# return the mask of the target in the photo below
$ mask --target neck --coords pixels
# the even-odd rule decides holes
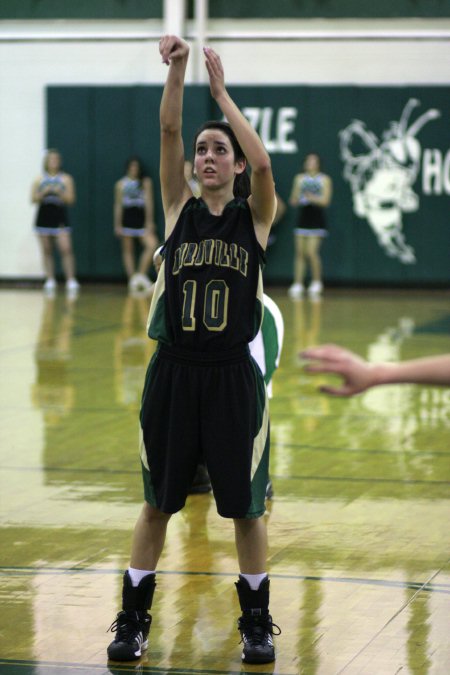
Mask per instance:
[[[201,194],[202,200],[206,203],[211,214],[216,215],[221,215],[227,203],[233,200],[234,197],[232,189],[216,190],[211,191],[203,188]]]

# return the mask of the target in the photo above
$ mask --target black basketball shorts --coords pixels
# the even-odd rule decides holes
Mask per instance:
[[[199,460],[205,461],[210,477],[218,513],[226,518],[257,518],[265,512],[265,494],[268,477],[269,451],[269,424],[267,395],[262,374],[246,346],[224,353],[192,353],[160,345],[149,365],[146,376],[140,416],[142,437],[141,454],[145,498],[148,503],[166,513],[175,513],[184,506]]]

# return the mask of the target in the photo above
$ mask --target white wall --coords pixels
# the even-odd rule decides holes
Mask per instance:
[[[156,45],[162,27],[156,22],[15,22],[3,21],[0,27],[0,279],[42,278],[41,261],[32,228],[34,209],[29,200],[31,183],[40,170],[45,141],[45,89],[48,84],[116,84],[163,83],[167,68],[161,64]],[[309,84],[442,84],[450,83],[450,20],[406,22],[308,22],[278,22],[272,29],[291,36],[289,41],[255,39],[255,26],[236,22],[210,25],[214,35],[222,38],[209,41],[222,55],[228,83]],[[388,29],[392,39],[382,39]],[[192,71],[188,70],[187,81],[192,81]],[[355,39],[355,30],[362,38]],[[422,39],[411,39],[412,34]]]

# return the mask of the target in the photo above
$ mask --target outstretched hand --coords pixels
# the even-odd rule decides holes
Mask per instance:
[[[324,386],[320,387],[320,391],[336,396],[351,396],[364,391],[375,384],[373,373],[373,366],[349,350],[340,347],[336,345],[332,344],[309,348],[299,353],[302,358],[312,362],[304,367],[305,371],[311,373],[332,373],[342,376],[344,381],[341,386],[336,387],[328,386]]]
[[[164,35],[159,42],[159,50],[163,63],[169,66],[171,61],[180,60],[187,57],[189,53],[189,45],[185,41],[178,37],[173,35]]]
[[[221,60],[218,54],[210,47],[204,47],[203,50],[205,57],[205,64],[208,72],[210,84],[210,89],[212,97],[216,99],[225,91],[224,70]]]

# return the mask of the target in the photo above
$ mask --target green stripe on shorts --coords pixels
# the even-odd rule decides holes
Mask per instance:
[[[263,377],[255,362],[253,362],[256,381],[257,404],[256,413],[256,434],[254,439],[251,472],[251,487],[252,501],[245,517],[248,518],[255,518],[264,514],[265,510],[265,498],[269,472],[270,437],[269,420],[269,409],[267,393]]]

